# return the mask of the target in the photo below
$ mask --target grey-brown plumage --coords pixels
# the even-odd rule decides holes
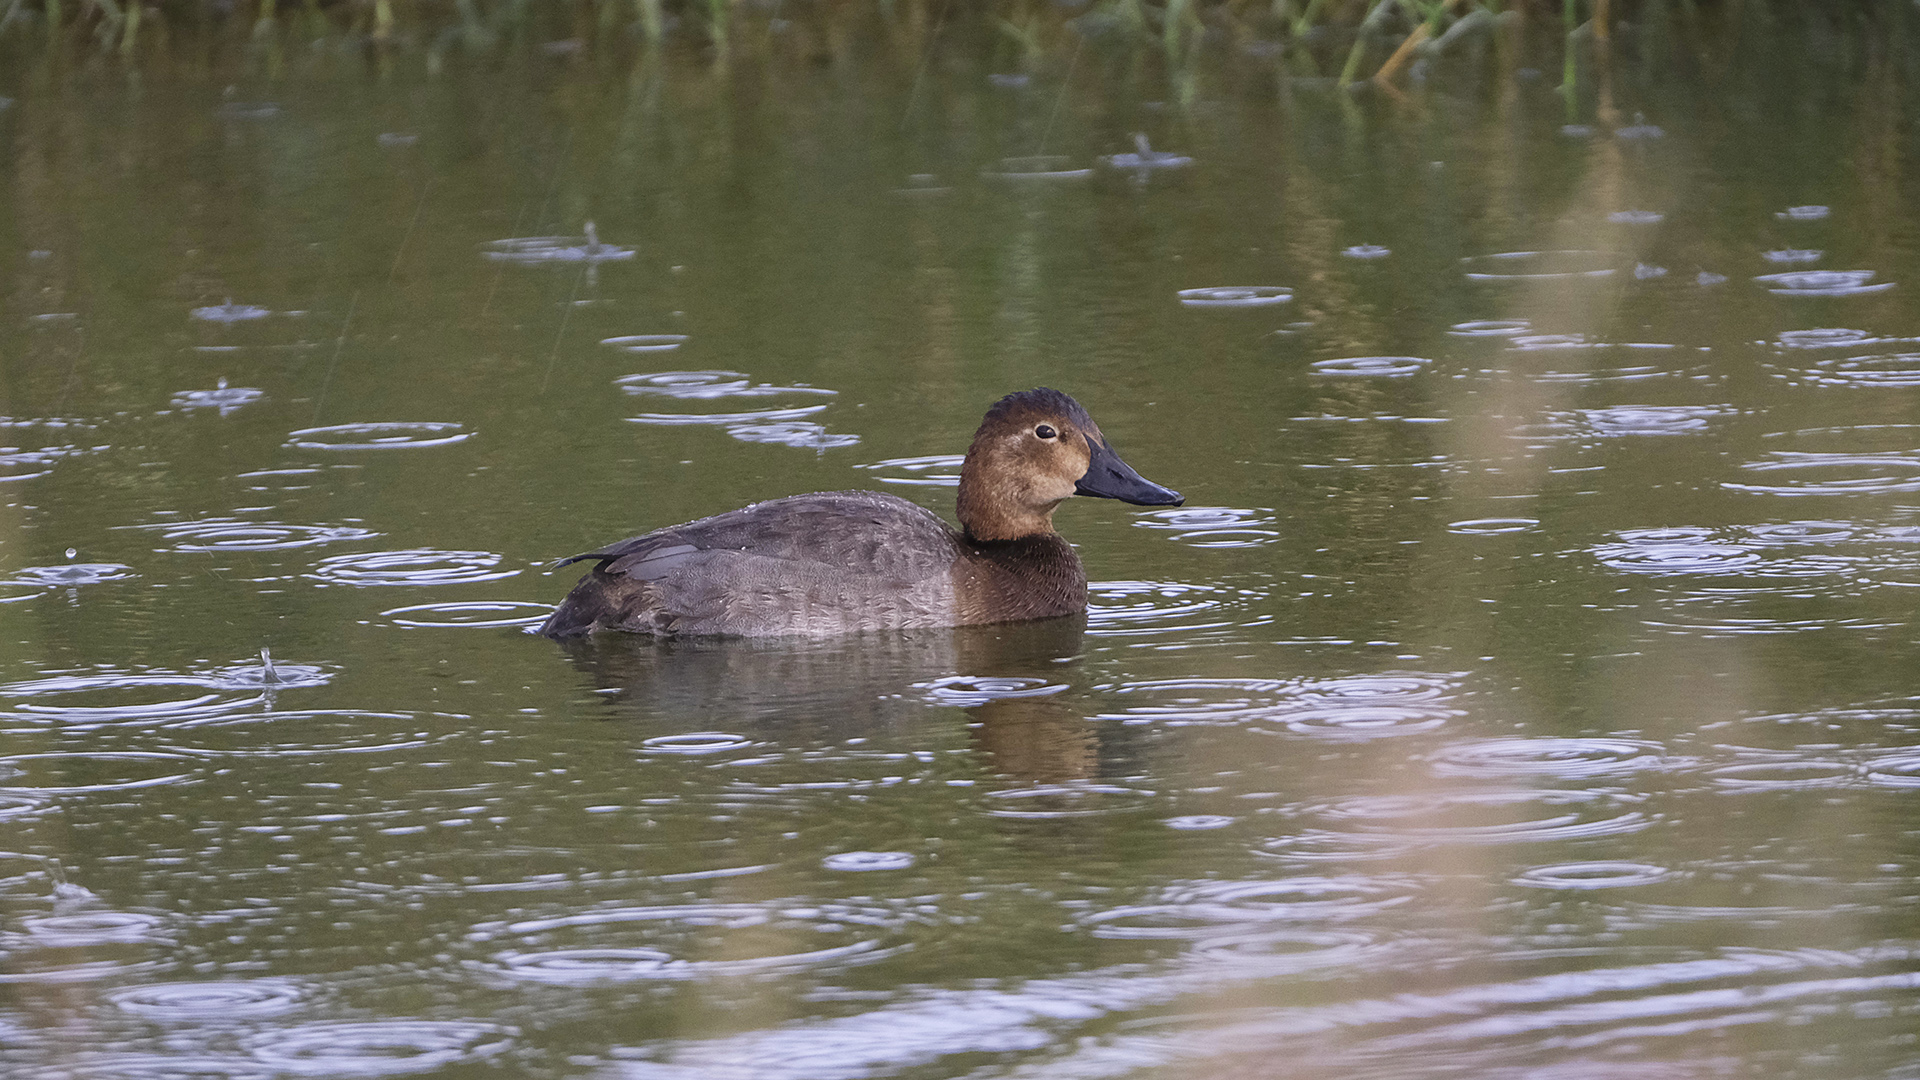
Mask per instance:
[[[604,628],[667,635],[821,635],[867,630],[964,625],[1052,617],[1086,609],[1086,578],[1074,549],[1051,528],[1052,509],[1075,491],[1155,505],[1176,504],[1180,496],[1143,479],[1116,456],[1082,408],[1067,395],[1043,389],[1008,396],[990,410],[966,456],[958,502],[963,531],[957,531],[923,508],[891,495],[859,491],[816,493],[777,499],[639,536],[562,561],[595,563],[540,629],[543,634],[564,638]]]

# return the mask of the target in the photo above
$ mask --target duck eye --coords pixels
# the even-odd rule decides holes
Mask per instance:
[[[1044,440],[1050,440],[1057,437],[1057,432],[1052,426],[1045,424],[1040,424],[1034,430],[1035,435]]]

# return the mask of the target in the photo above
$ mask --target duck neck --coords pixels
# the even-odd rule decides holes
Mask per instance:
[[[983,540],[967,537],[968,556],[958,569],[960,614],[962,623],[1000,622],[1052,617],[1086,610],[1087,584],[1084,569],[1071,545],[1056,533],[1046,532],[1005,540]]]
[[[973,543],[1010,541],[1037,536],[1056,536],[1051,515],[1060,503],[1056,501],[1037,508],[1025,504],[1014,491],[993,489],[983,477],[972,469],[963,466],[962,478],[956,504],[956,515],[966,538]]]

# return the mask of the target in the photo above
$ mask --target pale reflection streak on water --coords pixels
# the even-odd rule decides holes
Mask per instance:
[[[1089,1078],[1140,1075],[1153,1068],[1202,1067],[1227,1075],[1270,1075],[1273,1054],[1321,1068],[1364,1069],[1382,1056],[1419,1055],[1423,1070],[1440,1076],[1459,1068],[1524,1068],[1531,1060],[1528,1043],[1555,1043],[1570,1064],[1617,1046],[1686,1042],[1690,1033],[1734,1033],[1746,1026],[1810,1021],[1834,1006],[1861,1008],[1920,986],[1920,975],[1892,969],[1915,959],[1912,949],[1866,949],[1849,951],[1743,951],[1712,960],[1653,962],[1620,967],[1594,978],[1559,975],[1290,1008],[1232,1008],[1215,1015],[1192,1013],[1080,1039],[1042,1063],[1013,1067],[1000,1076]],[[1010,1053],[1064,1042],[1057,1033],[1102,1019],[1117,1009],[1144,1009],[1192,995],[1223,993],[1314,970],[1317,953],[1332,953],[1336,964],[1367,962],[1384,966],[1413,959],[1418,949],[1372,947],[1334,934],[1270,956],[1197,954],[1194,960],[1160,972],[1092,971],[1066,979],[1034,981],[1016,991],[930,991],[857,1017],[808,1023],[727,1039],[669,1045],[646,1052],[650,1060],[614,1062],[608,1075],[647,1080],[765,1077],[792,1080],[900,1070],[932,1063],[948,1053]]]

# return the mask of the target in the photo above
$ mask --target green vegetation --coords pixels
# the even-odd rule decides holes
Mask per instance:
[[[7,72],[41,65],[139,73],[181,62],[219,66],[238,60],[273,77],[297,56],[373,59],[386,73],[412,66],[432,76],[457,63],[479,69],[506,60],[606,70],[623,65],[666,63],[685,76],[752,69],[892,69],[918,87],[935,66],[948,73],[984,72],[1063,85],[1091,66],[1104,70],[1111,85],[1152,86],[1151,97],[1186,106],[1229,86],[1340,87],[1400,100],[1437,78],[1449,86],[1512,87],[1517,76],[1559,87],[1570,123],[1585,116],[1612,123],[1615,71],[1644,83],[1668,69],[1740,70],[1767,40],[1858,65],[1879,56],[1900,65],[1918,8],[1872,0],[1178,0],[0,0],[0,95],[9,92]]]
[[[816,0],[27,0],[0,0],[0,41],[35,41],[118,56],[131,63],[175,37],[211,35],[292,43],[335,40],[446,59],[457,53],[483,55],[510,48],[645,50],[694,49],[720,63],[745,54],[830,55],[862,32],[877,29],[897,44],[915,45],[930,37],[987,28],[1010,64],[1031,68],[1068,57],[1086,45],[1153,56],[1173,72],[1192,72],[1209,57],[1236,55],[1276,63],[1294,77],[1405,79],[1418,60],[1526,34],[1607,40],[1611,19],[1637,16],[1637,8],[1671,6],[1660,0],[1610,4],[1609,0],[1162,0]],[[1694,15],[1692,0],[1672,0],[1683,15]]]

